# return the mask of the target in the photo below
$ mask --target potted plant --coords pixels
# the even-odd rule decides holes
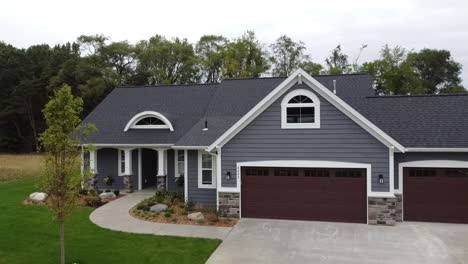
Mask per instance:
[[[183,186],[184,184],[184,178],[182,177],[176,177],[175,179],[175,183],[179,184],[177,185],[179,186]]]
[[[105,183],[109,186],[111,186],[114,181],[112,177],[113,176],[108,175],[110,176],[108,176],[103,179],[104,183]]]

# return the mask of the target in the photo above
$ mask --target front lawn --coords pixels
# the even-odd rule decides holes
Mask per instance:
[[[93,209],[85,206],[76,210],[67,221],[65,234],[66,240],[66,263],[76,262],[81,264],[90,263],[204,263],[219,244],[220,240],[188,238],[134,234],[120,232],[103,229],[90,222],[89,215]],[[51,222],[51,215],[44,206],[23,205],[22,202],[31,192],[36,191],[34,179],[19,180],[0,184],[0,263],[59,263],[59,242],[58,225]]]

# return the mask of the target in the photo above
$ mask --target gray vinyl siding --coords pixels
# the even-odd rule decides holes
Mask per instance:
[[[198,188],[198,150],[188,150],[188,199],[193,201],[197,204],[208,206],[216,206],[216,189],[202,189]]]
[[[394,181],[396,190],[399,188],[399,163],[414,161],[435,160],[451,160],[464,161],[468,161],[468,153],[451,153],[421,152],[409,152],[405,153],[395,153],[394,162],[394,174],[395,178]]]
[[[236,162],[275,160],[320,160],[346,162],[370,163],[372,167],[372,191],[389,191],[389,149],[322,97],[316,93],[320,101],[321,128],[317,129],[281,129],[281,101],[284,95],[277,100],[230,141],[222,147],[222,186],[229,187],[235,186],[237,177],[231,177],[231,180],[226,180],[224,176],[229,170],[232,175],[236,175]],[[288,91],[301,88],[309,89],[307,85],[296,85]],[[381,173],[384,178],[384,184],[378,184],[378,177]]]
[[[168,150],[167,153],[167,163],[168,169],[167,167],[168,179],[168,190],[173,191],[182,192],[184,191],[184,187],[179,185],[175,182],[175,165],[176,167],[175,160],[175,150]]]
[[[123,182],[123,177],[118,176],[118,150],[113,148],[105,148],[97,150],[97,167],[98,171],[97,180],[97,189],[125,189]],[[138,150],[132,150],[132,170],[133,174],[132,177],[133,187],[135,191],[138,187]],[[114,180],[113,184],[110,186],[103,181],[106,176],[111,176]]]

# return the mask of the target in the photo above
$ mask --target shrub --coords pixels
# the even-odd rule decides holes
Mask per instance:
[[[168,210],[167,213],[166,211],[164,215],[167,219],[168,218],[172,216],[172,212],[171,214]]]
[[[93,189],[89,191],[89,194],[94,196],[98,194],[97,193],[96,190]]]
[[[113,192],[117,197],[120,193],[120,190],[114,190]]]
[[[194,207],[195,207],[195,203],[191,200],[188,200],[185,204],[185,210],[188,211],[193,211]]]
[[[105,192],[107,193],[112,191],[110,189],[106,189]]]
[[[97,190],[97,194],[99,195],[100,194],[104,192],[101,190]]]
[[[183,211],[181,214],[186,216],[187,214],[188,216],[188,212],[187,211]]]
[[[166,211],[172,214],[174,213],[174,209],[172,208],[170,208]]]
[[[88,194],[88,190],[86,189],[81,189],[79,193],[81,194],[79,195],[87,195]]]
[[[93,195],[89,195],[84,198],[84,200],[87,206],[96,207],[98,207],[102,205],[103,204],[99,198],[99,197]]]
[[[141,203],[137,205],[137,209],[140,210],[145,211],[149,211],[150,208],[147,203]]]
[[[159,203],[163,203],[164,201],[164,197],[158,196],[156,198],[156,202]]]

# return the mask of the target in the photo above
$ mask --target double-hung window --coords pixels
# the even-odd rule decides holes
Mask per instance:
[[[118,161],[119,159],[119,166],[118,175],[121,176],[125,174],[125,151],[123,150],[119,150]]]
[[[215,156],[207,152],[203,151],[199,151],[198,160],[199,168],[198,183],[198,187],[201,188],[215,188],[216,186],[216,171],[215,167],[216,161]]]
[[[184,150],[176,150],[176,154],[175,159],[176,157],[176,163],[175,165],[177,170],[176,173],[176,177],[184,177],[185,173],[185,157]]]

